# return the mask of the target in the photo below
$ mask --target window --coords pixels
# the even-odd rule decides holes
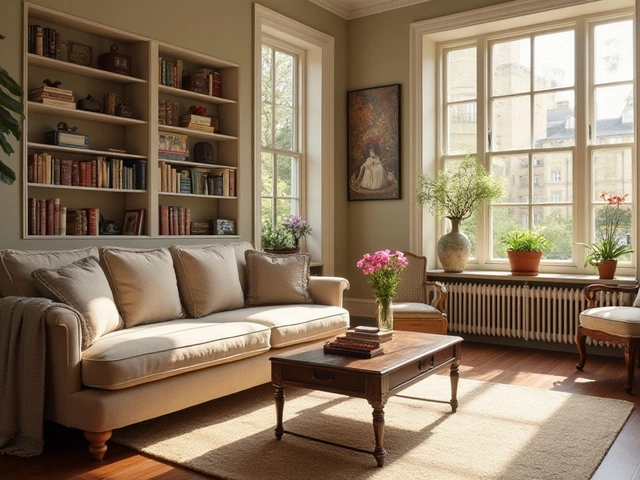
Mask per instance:
[[[261,115],[262,119],[260,136],[261,142],[261,224],[280,224],[290,216],[300,214],[301,154],[298,137],[299,113],[298,87],[300,62],[299,55],[285,51],[269,43],[263,43],[261,51],[262,58],[261,85]]]
[[[576,242],[592,242],[600,225],[601,191],[633,197],[634,114],[633,11],[611,14],[572,17],[522,28],[488,32],[476,37],[466,36],[441,42],[436,47],[443,84],[438,98],[444,118],[442,140],[435,160],[438,170],[468,154],[474,155],[496,176],[504,178],[505,196],[479,213],[486,221],[472,218],[460,228],[471,237],[477,266],[502,265],[507,255],[499,238],[513,228],[544,227],[553,244],[544,261],[551,269],[569,267],[582,272],[585,252]],[[463,122],[460,112],[463,107],[477,112],[473,124]],[[575,61],[582,51],[589,57],[585,61]],[[576,217],[584,208],[591,213]],[[586,102],[577,103],[576,98],[587,98]],[[633,232],[630,216],[627,227]],[[590,189],[578,188],[588,184]]]

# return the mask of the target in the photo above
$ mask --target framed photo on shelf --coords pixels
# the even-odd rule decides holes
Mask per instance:
[[[71,41],[68,41],[68,48],[69,62],[77,64],[87,66],[92,66],[92,47],[88,45],[83,44]]]
[[[347,106],[348,150],[347,154],[348,176],[348,200],[377,200],[400,199],[400,84],[363,89],[347,92]]]
[[[123,223],[122,234],[125,235],[141,235],[144,218],[145,209],[135,209],[131,210],[126,210]]]

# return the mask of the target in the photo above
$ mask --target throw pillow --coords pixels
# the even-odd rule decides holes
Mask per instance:
[[[180,300],[176,276],[171,255],[167,248],[147,249],[132,249],[109,247],[102,250],[102,259],[109,282],[113,292],[116,304],[126,327],[132,327],[139,324],[152,323],[182,318],[184,313]]]
[[[115,304],[113,295],[106,277],[99,263],[98,258],[91,256],[56,269],[36,269],[32,274],[35,283],[42,296],[52,300],[61,302],[73,307],[81,313],[83,318],[83,349],[88,347],[98,338],[105,334],[122,328],[123,323]]]
[[[7,249],[0,251],[0,295],[5,296],[19,296],[36,297],[40,295],[31,274],[35,270],[57,268],[67,265],[77,260],[91,256],[98,257],[99,253],[96,247],[56,251],[16,250]]]
[[[310,271],[310,256],[306,253],[301,253],[280,255],[252,250],[245,251],[247,275],[247,287],[246,306],[314,303],[308,291],[308,287]]]
[[[195,318],[201,317],[215,312],[236,309],[244,307],[244,296],[239,277],[235,251],[231,245],[221,245],[202,248],[193,248],[171,247],[178,283],[181,298],[188,314]]]

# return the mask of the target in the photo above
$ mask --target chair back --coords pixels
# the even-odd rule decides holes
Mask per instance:
[[[404,270],[400,272],[400,282],[396,290],[396,295],[393,302],[403,302],[426,303],[425,292],[423,285],[426,279],[426,275],[427,261],[426,257],[413,254],[409,252],[403,252],[408,261],[408,265]]]

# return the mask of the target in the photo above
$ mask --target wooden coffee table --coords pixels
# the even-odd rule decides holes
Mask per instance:
[[[440,335],[403,331],[394,331],[392,340],[383,344],[384,354],[368,359],[364,359],[324,353],[322,344],[311,345],[286,354],[271,357],[272,367],[272,382],[275,387],[275,398],[277,425],[274,434],[279,441],[284,433],[319,442],[373,455],[379,467],[384,465],[386,452],[383,445],[384,429],[384,407],[389,397],[450,364],[451,401],[433,400],[428,401],[450,404],[453,412],[458,408],[457,393],[460,354],[462,338],[456,336]],[[283,428],[283,415],[285,399],[284,386],[301,387],[366,399],[373,409],[373,426],[376,446],[373,451],[365,450],[328,441],[289,431]]]

